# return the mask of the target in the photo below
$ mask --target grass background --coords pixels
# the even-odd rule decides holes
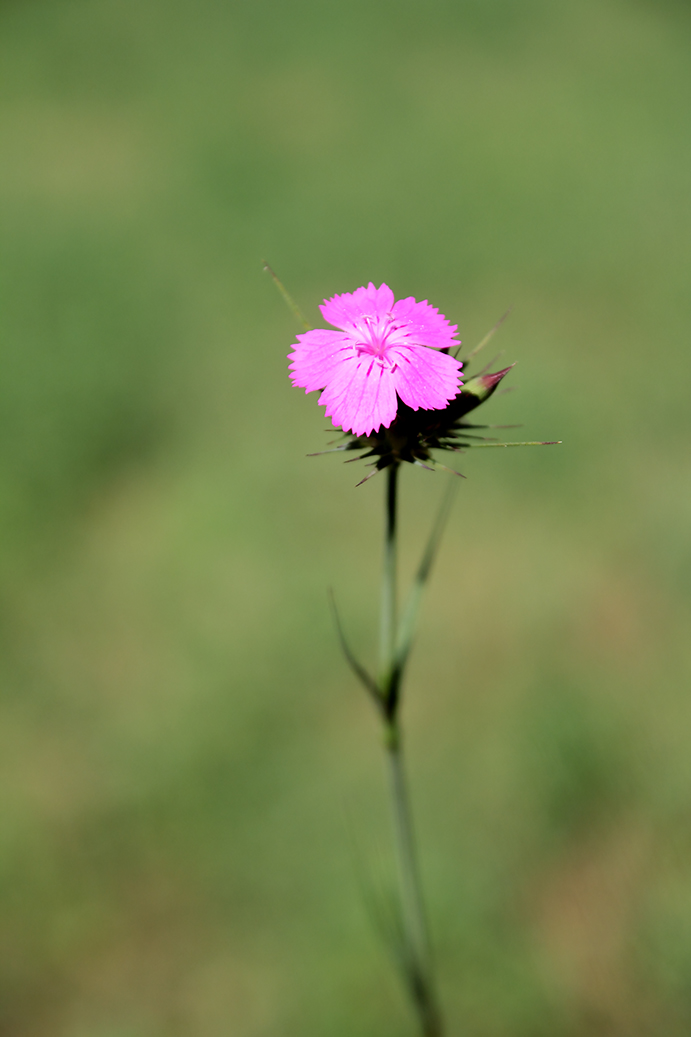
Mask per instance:
[[[0,1034],[5,1037],[394,1037],[415,1030],[363,905],[357,867],[385,877],[390,869],[384,783],[375,720],[338,654],[324,591],[333,584],[351,637],[369,659],[375,652],[382,488],[331,457],[304,459],[328,440],[321,411],[287,382],[285,356],[297,328],[260,266],[266,256],[314,321],[321,298],[373,280],[438,305],[472,346],[511,303],[515,309],[498,336],[518,391],[487,404],[489,421],[524,422],[526,438],[563,439],[561,448],[471,454],[426,606],[407,688],[406,718],[422,859],[450,1034],[484,1037],[680,1037],[691,1029],[691,508],[689,426],[691,9],[680,0],[286,0],[1,0],[2,238],[0,268],[0,638],[2,644]],[[404,473],[403,564],[410,572],[445,478],[412,468]]]

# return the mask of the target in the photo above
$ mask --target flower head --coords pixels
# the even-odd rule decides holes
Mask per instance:
[[[461,363],[446,352],[460,344],[455,336],[457,328],[426,301],[418,302],[411,297],[396,302],[390,288],[383,283],[378,289],[371,283],[366,287],[325,300],[320,309],[325,320],[339,330],[317,329],[298,335],[298,341],[289,357],[292,383],[306,391],[322,390],[319,401],[334,424],[357,436],[367,436],[394,423],[401,402],[411,411],[443,409],[459,393]]]

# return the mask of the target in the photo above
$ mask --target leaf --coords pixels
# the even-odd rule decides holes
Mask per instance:
[[[485,347],[499,328],[511,313],[512,307],[510,307],[495,324],[476,347],[473,349],[463,361],[464,365],[467,365],[473,357]],[[456,357],[461,347],[454,352]]]
[[[329,587],[328,594],[330,603],[341,648],[349,666],[368,692],[375,700],[378,706],[382,706],[382,697],[378,684],[356,658],[350,648],[345,637],[335,601],[333,590]]]
[[[290,309],[306,331],[312,330],[310,324],[307,322],[298,306],[290,295],[285,287],[276,274],[266,261],[263,261],[263,269],[270,274],[276,286]]]

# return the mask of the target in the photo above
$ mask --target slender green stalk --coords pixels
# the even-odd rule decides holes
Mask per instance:
[[[398,464],[388,467],[381,620],[380,663],[380,688],[382,712],[386,728],[386,746],[389,768],[395,841],[400,888],[402,935],[402,964],[411,999],[419,1017],[422,1037],[442,1037],[443,1030],[434,988],[427,925],[417,860],[405,771],[400,724],[398,716],[399,688],[403,668],[398,661],[396,629],[396,605],[397,591],[396,552],[397,484]],[[425,568],[423,583],[431,564],[431,556]]]
[[[400,885],[403,931],[405,941],[404,956],[405,972],[410,994],[419,1017],[422,1037],[442,1037],[443,1029],[435,992],[427,924],[416,853],[400,730],[396,727],[387,740],[387,748]]]
[[[386,519],[380,623],[380,676],[383,684],[390,679],[395,650],[397,615],[397,496],[398,464],[393,464],[387,470]]]

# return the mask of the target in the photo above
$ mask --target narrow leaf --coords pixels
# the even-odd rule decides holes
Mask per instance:
[[[346,460],[344,463],[352,463],[356,461],[360,461],[370,457],[374,456],[374,451],[368,451],[368,452]]]
[[[356,484],[356,488],[362,485],[375,476],[379,474],[380,468],[374,468],[373,471],[369,472],[365,477]]]
[[[463,361],[464,365],[467,365],[473,357],[485,347],[499,328],[511,313],[512,307],[510,307],[495,324],[476,347],[473,349]],[[461,347],[454,352],[456,357]]]
[[[451,468],[436,460],[435,459],[434,463],[436,467],[451,474],[453,474],[461,478],[466,479],[467,477],[462,473],[452,468]],[[451,448],[452,450],[455,448]]]
[[[298,306],[276,274],[265,260],[263,266],[264,270],[269,273],[287,305],[291,310],[298,321],[302,324],[303,328],[307,331],[311,330],[311,325],[307,322]]]
[[[527,442],[503,442],[469,443],[464,446],[464,449],[500,447],[517,447],[526,446],[549,445],[560,445],[563,441],[529,441]]]
[[[499,360],[505,355],[506,350],[501,350],[479,371],[477,375],[474,375],[474,377],[480,377],[486,374],[487,371]],[[516,362],[511,366],[515,366]]]
[[[329,600],[341,648],[345,658],[354,673],[368,692],[376,701],[381,706],[381,697],[380,690],[376,682],[355,657],[348,644],[345,637],[336,605],[333,591],[330,587],[328,591]]]
[[[334,452],[342,452],[348,450],[349,446],[344,444],[336,447],[321,451],[308,454],[305,456],[312,457],[320,456]]]

